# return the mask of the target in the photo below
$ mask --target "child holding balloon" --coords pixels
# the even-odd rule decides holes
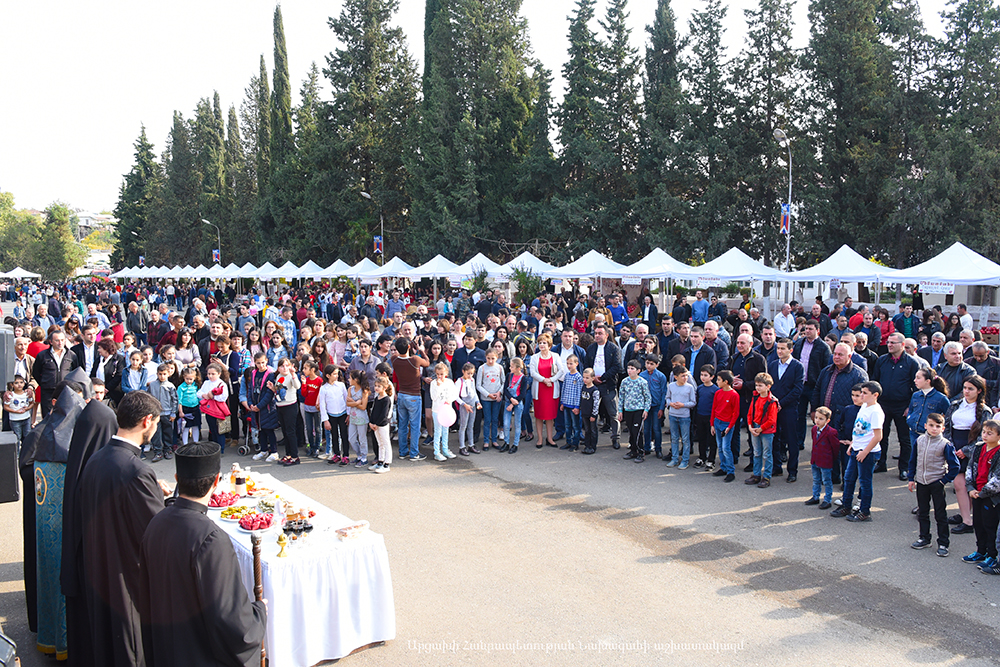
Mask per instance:
[[[456,421],[456,414],[451,404],[458,399],[458,392],[454,381],[447,377],[449,369],[445,363],[438,363],[435,367],[435,380],[430,384],[429,392],[432,403],[432,412],[434,424],[433,443],[435,460],[440,461],[457,457],[449,449],[448,445],[449,427]]]

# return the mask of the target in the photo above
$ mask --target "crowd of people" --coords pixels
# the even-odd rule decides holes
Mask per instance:
[[[18,439],[27,438],[36,419],[49,416],[61,386],[76,368],[91,382],[95,399],[115,408],[138,392],[159,406],[149,442],[138,454],[156,464],[207,433],[222,455],[228,450],[278,465],[295,466],[305,456],[385,474],[396,460],[424,461],[424,446],[437,462],[489,452],[516,454],[528,443],[592,455],[603,431],[616,451],[628,437],[624,459],[640,464],[654,458],[677,470],[699,469],[733,483],[743,456],[745,483],[766,490],[777,477],[794,484],[807,446],[813,493],[805,503],[857,523],[872,521],[873,475],[890,470],[915,491],[920,549],[931,545],[930,505],[934,505],[938,556],[948,556],[951,534],[976,533],[976,550],[964,558],[990,574],[1000,574],[997,553],[998,510],[991,500],[1000,493],[1000,424],[994,418],[1000,385],[1000,360],[981,339],[964,304],[946,315],[938,306],[916,313],[908,303],[894,317],[881,307],[855,306],[850,296],[830,307],[819,296],[813,304],[786,303],[770,322],[746,296],[733,308],[713,294],[676,295],[669,312],[660,314],[649,292],[630,302],[625,293],[543,293],[513,304],[501,290],[461,291],[435,299],[425,292],[396,289],[384,294],[319,285],[237,295],[235,286],[116,285],[23,285],[8,323],[16,330],[14,379],[4,394],[4,407]],[[944,486],[953,484],[960,512],[947,517]],[[890,433],[896,428],[897,456],[890,456]]]

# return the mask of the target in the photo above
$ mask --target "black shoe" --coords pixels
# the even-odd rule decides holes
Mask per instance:
[[[510,447],[506,442],[502,447],[496,448],[498,447],[494,447],[494,449],[496,449],[501,453],[503,453],[509,451]]]
[[[975,528],[971,525],[962,523],[951,529],[951,534],[960,534],[973,533]]]
[[[772,477],[780,477],[784,475],[784,472],[779,468],[772,470]]]
[[[712,476],[718,477],[725,476],[727,473],[723,470],[720,468],[712,473]]]
[[[912,549],[919,550],[927,548],[931,546],[931,541],[928,539],[920,538],[914,542],[910,545]]]
[[[750,463],[742,470],[745,472],[752,472],[753,470],[753,465],[754,464]]]
[[[963,523],[963,520],[961,514],[957,514],[950,517],[949,516],[948,523],[952,525],[958,525]]]
[[[743,482],[747,485],[753,485],[757,484],[761,482],[761,477],[753,475],[747,479]]]
[[[631,452],[630,452],[623,456],[623,459],[630,460],[636,458],[636,455]]]
[[[582,454],[589,455],[593,455],[596,451],[596,450],[592,448],[587,448],[583,450]]]
[[[536,443],[536,447],[537,449],[541,449],[543,448],[545,444],[543,441],[539,441],[537,445]]]
[[[919,507],[915,507],[911,510],[911,514],[915,515],[918,513]]]
[[[851,508],[844,506],[840,506],[830,512],[829,516],[836,518],[842,518],[847,516],[851,514]]]
[[[808,505],[818,505],[820,502],[819,498],[812,497],[803,504]]]
[[[876,473],[883,473],[887,472],[887,468],[884,466],[880,466],[875,468],[873,472]]]
[[[789,473],[789,474],[786,479],[786,483],[793,483],[797,481],[797,474],[795,473]]]
[[[870,522],[871,518],[870,514],[866,514],[858,511],[847,516],[847,521],[854,522]]]
[[[842,484],[842,480],[838,478],[836,479],[832,479],[831,483],[834,485],[840,485]]]
[[[163,458],[166,460],[170,460],[174,457],[173,456],[172,452],[168,449],[166,450],[165,450],[163,454]]]
[[[898,479],[901,481],[907,481],[907,475],[904,471],[900,471],[898,475]]]
[[[753,450],[747,450],[742,453],[742,456],[747,457],[752,457],[753,455]]]
[[[799,451],[804,451],[805,447],[804,444],[799,445]]]
[[[553,441],[557,441],[556,442],[563,439],[563,434],[557,434],[553,436]]]
[[[829,509],[832,505],[832,503],[825,501],[823,501],[818,507],[818,509],[823,510]]]
[[[518,448],[517,446],[512,446],[514,447],[510,447],[508,451],[510,454],[514,454],[517,452]]]
[[[642,463],[644,462],[644,458],[641,454],[640,456],[635,457],[634,462],[637,463]]]
[[[613,441],[612,444],[613,449],[617,450],[620,449],[620,442],[618,441]]]
[[[724,482],[729,483],[734,481],[735,479],[735,474],[731,473],[729,473],[725,476]]]
[[[565,444],[558,449],[562,450],[566,450],[571,449],[571,447],[568,443],[566,444]]]
[[[163,453],[155,453],[152,459],[152,463],[155,463],[160,461],[164,458],[162,454]]]

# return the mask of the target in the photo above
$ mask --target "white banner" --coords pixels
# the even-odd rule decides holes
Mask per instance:
[[[696,281],[696,286],[700,288],[719,287],[723,286],[722,280],[718,278],[698,277]]]
[[[841,280],[837,278],[829,280],[829,286],[831,290],[838,290],[841,285]]]
[[[623,285],[642,285],[642,278],[638,276],[623,276],[621,281]]]
[[[921,281],[919,284],[919,291],[924,294],[940,294],[953,295],[955,286],[954,283],[939,281]]]

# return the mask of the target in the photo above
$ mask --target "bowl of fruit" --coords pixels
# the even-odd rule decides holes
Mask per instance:
[[[238,505],[222,509],[221,516],[222,521],[237,522],[247,515],[255,513],[256,511],[252,506]]]
[[[208,506],[210,509],[219,510],[235,505],[241,499],[238,495],[234,493],[222,491],[218,491],[213,493],[209,501]]]
[[[254,512],[241,518],[239,522],[239,528],[241,532],[251,533],[257,531],[265,531],[275,526],[274,517],[273,513],[264,513]]]

